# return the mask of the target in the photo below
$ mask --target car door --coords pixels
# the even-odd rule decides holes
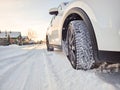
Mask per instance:
[[[48,35],[49,43],[52,44],[53,44],[54,38],[53,29],[54,31],[54,26],[53,22],[55,18],[55,16],[53,16],[49,25],[47,33]]]
[[[52,35],[51,33],[52,37],[51,35],[52,39],[51,41],[52,43],[52,44],[56,45],[60,45],[61,43],[60,35],[59,30],[59,25],[60,27],[59,23],[60,24],[61,17],[63,13],[62,11],[62,7],[63,6],[59,5],[58,9],[58,13],[55,17],[54,15],[54,19],[53,19],[51,24],[53,25],[51,25],[52,31]]]

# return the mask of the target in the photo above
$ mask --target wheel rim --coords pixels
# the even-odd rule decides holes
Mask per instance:
[[[67,34],[68,48],[68,56],[71,63],[74,68],[76,68],[76,57],[75,52],[76,54],[75,42],[75,38],[73,30],[69,29],[68,30]]]

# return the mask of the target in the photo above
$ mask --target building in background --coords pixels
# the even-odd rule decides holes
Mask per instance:
[[[20,45],[22,41],[22,39],[21,32],[13,32],[9,31],[11,32],[5,32],[7,31],[3,32],[0,31],[0,45],[7,45],[12,44],[16,44]]]
[[[8,40],[10,44],[16,44],[20,45],[22,41],[22,39],[21,32],[8,32]]]
[[[8,39],[8,35],[7,32],[1,32],[0,30],[0,45],[9,45]]]
[[[28,36],[22,36],[22,44],[25,45],[29,44],[30,38],[29,40]]]

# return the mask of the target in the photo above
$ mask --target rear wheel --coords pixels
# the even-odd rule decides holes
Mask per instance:
[[[49,45],[48,36],[46,36],[46,41],[47,51],[54,51],[54,48],[53,47]]]
[[[81,69],[86,70],[90,69],[95,65],[95,61],[93,53],[93,48],[92,46],[90,37],[87,26],[86,25],[84,22],[85,21],[79,20],[73,20],[75,21],[71,21],[68,27],[66,41],[67,41],[68,49],[68,59],[70,60],[71,64],[73,67],[73,68],[77,69]]]

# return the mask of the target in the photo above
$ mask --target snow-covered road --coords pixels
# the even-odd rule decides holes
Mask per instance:
[[[71,66],[68,60],[64,54],[58,50],[57,50],[54,52],[47,52],[44,45],[23,46],[19,46],[13,45],[11,46],[4,46],[6,47],[1,46],[0,49],[0,90],[120,90],[120,74],[119,72],[115,73],[101,73],[95,70],[84,71],[80,70],[74,70]]]

